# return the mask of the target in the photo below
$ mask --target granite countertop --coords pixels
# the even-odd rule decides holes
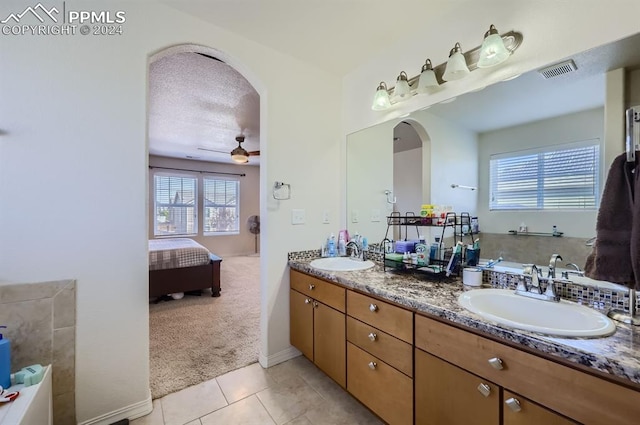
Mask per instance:
[[[506,327],[486,320],[477,315],[466,310],[457,303],[458,296],[465,290],[459,278],[435,283],[415,274],[388,270],[385,272],[379,262],[372,268],[364,271],[334,272],[324,271],[312,268],[309,264],[312,260],[289,260],[289,266],[293,269],[321,278],[388,300],[413,310],[431,315],[498,338],[531,349],[611,375],[622,381],[630,381],[636,386],[640,386],[640,328],[616,322],[616,332],[611,336],[600,338],[559,338]]]

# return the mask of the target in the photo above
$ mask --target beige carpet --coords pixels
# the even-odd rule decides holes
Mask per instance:
[[[221,264],[221,296],[217,298],[210,297],[210,290],[200,297],[187,295],[182,299],[149,305],[150,313],[150,382],[152,397],[156,398],[205,381],[258,361],[260,301],[259,280],[259,256],[225,257]]]

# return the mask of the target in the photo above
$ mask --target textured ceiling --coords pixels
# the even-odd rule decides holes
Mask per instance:
[[[242,146],[248,151],[259,150],[259,95],[245,78],[227,64],[197,53],[185,52],[166,56],[151,63],[149,71],[149,153],[155,155],[182,158],[190,157],[204,161],[227,162],[232,163],[229,152],[239,144],[234,139],[241,134],[245,136],[245,141]],[[259,156],[250,156],[248,164],[257,165],[259,161]],[[204,148],[221,151],[221,154],[197,149]]]

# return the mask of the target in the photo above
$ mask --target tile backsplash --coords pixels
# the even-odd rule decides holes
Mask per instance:
[[[4,333],[11,342],[11,369],[13,373],[24,367],[34,364],[52,365],[53,424],[60,425],[75,424],[75,354],[76,322],[76,280],[62,280],[56,281],[26,284],[16,284],[0,285],[0,323],[8,327]]]

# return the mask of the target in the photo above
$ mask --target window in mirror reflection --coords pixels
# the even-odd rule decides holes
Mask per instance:
[[[596,209],[599,199],[599,167],[600,159],[598,139],[546,147],[541,149],[520,151],[491,155],[490,164],[490,210],[525,210]]]

